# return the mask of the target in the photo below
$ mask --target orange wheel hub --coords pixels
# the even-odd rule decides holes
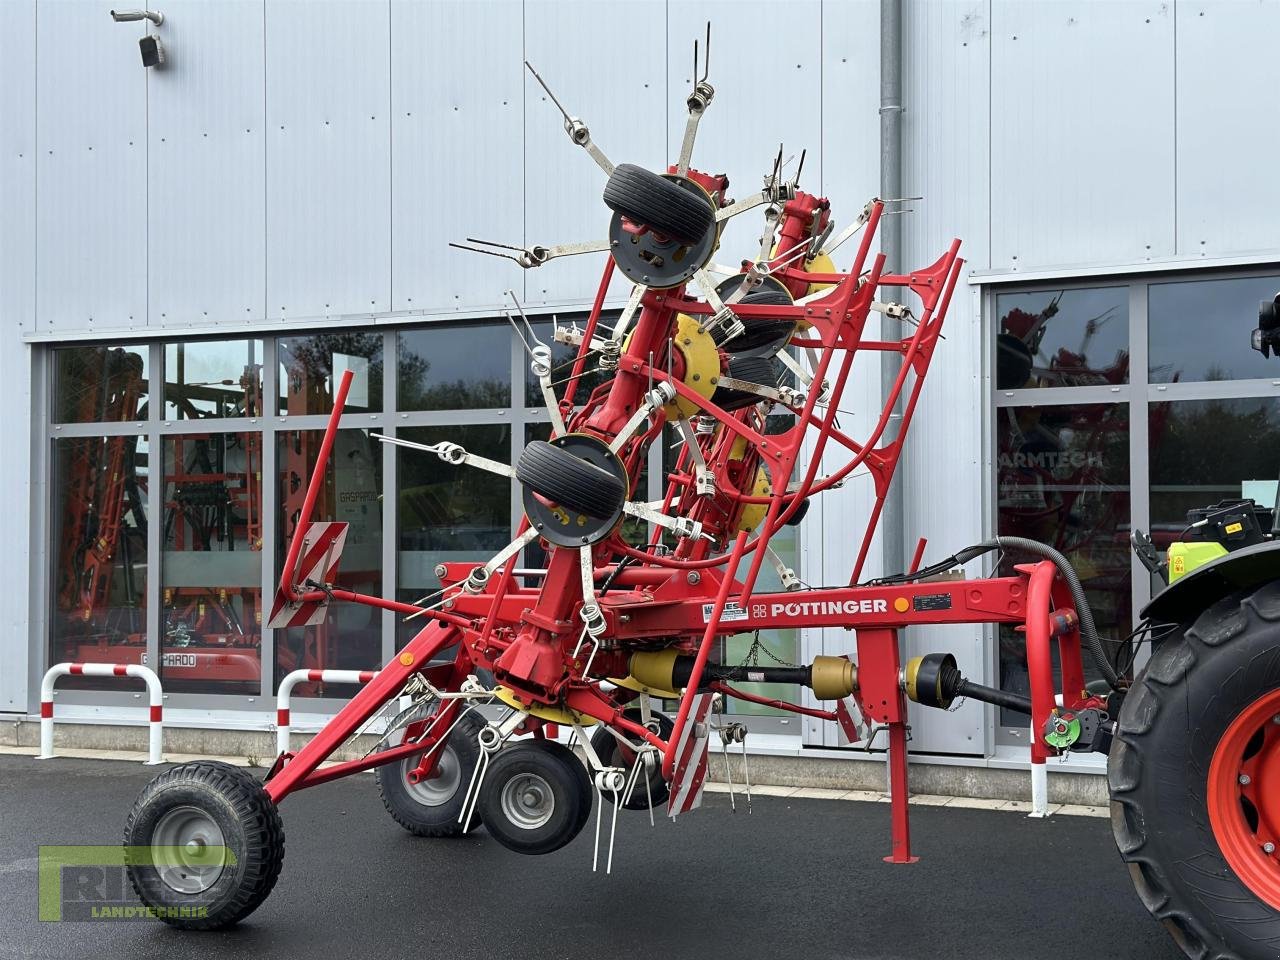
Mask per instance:
[[[1210,766],[1207,785],[1208,816],[1217,843],[1230,867],[1253,893],[1276,909],[1280,909],[1280,689],[1264,695],[1245,708],[1226,730],[1215,751]]]

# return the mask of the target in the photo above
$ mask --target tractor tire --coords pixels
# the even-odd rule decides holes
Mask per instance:
[[[795,334],[796,324],[795,320],[754,317],[741,317],[745,332],[719,345],[728,353],[740,356],[772,357],[785,348],[791,337]],[[739,304],[758,306],[768,305],[791,306],[794,302],[785,289],[764,286],[745,295]]]
[[[1280,585],[1280,581],[1231,594],[1204,611],[1193,623],[1165,639],[1123,701],[1108,766],[1113,832],[1143,905],[1165,925],[1187,957],[1244,960],[1275,958],[1280,950],[1280,859],[1275,852],[1280,817],[1275,809],[1277,778],[1280,774]]]
[[[630,797],[620,804],[624,810],[641,811],[649,809],[650,799],[655,808],[665,804],[669,797],[669,784],[663,779],[660,762],[648,772],[648,791],[638,778]],[[637,758],[635,752],[629,751],[624,755],[622,745],[605,727],[601,726],[592,734],[591,742],[593,749],[605,765],[624,767],[629,776]],[[665,740],[669,740],[673,731],[673,724],[670,718],[663,714],[651,712],[650,729]],[[640,709],[628,709],[625,713],[627,718],[637,723],[641,722]],[[611,792],[601,792],[602,799],[612,802],[613,796]]]
[[[510,744],[499,751],[486,772],[480,790],[477,807],[491,836],[502,845],[518,853],[536,855],[551,853],[572,841],[585,825],[590,814],[594,792],[584,766],[571,750],[556,741],[534,739]]]
[[[747,357],[731,357],[728,362],[725,375],[732,378],[769,387],[776,387],[779,382],[779,374],[772,358],[749,356]],[[727,411],[734,411],[761,402],[765,399],[759,395],[744,391],[721,387],[714,392],[711,401]]]
[[[534,440],[527,445],[516,465],[516,476],[520,483],[553,502],[576,512],[600,519],[608,518],[618,511],[625,500],[627,488],[619,478],[565,450],[544,441]]]
[[[715,224],[715,214],[706,197],[684,189],[668,179],[639,166],[624,163],[616,166],[604,189],[603,200],[608,207],[635,224],[649,227],[655,232],[687,245],[699,242]]]
[[[441,747],[434,777],[414,784],[407,776],[418,764],[421,755],[415,755],[375,768],[375,777],[383,804],[394,821],[415,836],[434,838],[460,837],[480,824],[480,816],[472,815],[470,829],[465,830],[460,820],[469,781],[481,756],[477,736],[485,722],[477,714],[468,713],[459,720]]]
[[[142,902],[155,910],[157,918],[174,927],[192,930],[213,930],[231,926],[254,911],[269,895],[279,875],[284,855],[284,832],[277,808],[258,780],[245,769],[216,761],[197,761],[176,766],[158,775],[142,791],[129,814],[124,831],[125,861],[131,884]]]

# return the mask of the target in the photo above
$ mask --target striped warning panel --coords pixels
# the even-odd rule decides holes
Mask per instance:
[[[305,590],[308,580],[317,583],[332,583],[336,576],[338,564],[345,542],[349,525],[345,522],[312,522],[306,530],[295,576],[291,579]],[[277,589],[268,626],[278,628],[318,625],[324,621],[327,613],[328,599],[300,601]]]
[[[708,768],[709,748],[709,727],[707,723],[715,694],[703,693],[695,696],[686,723],[683,728],[677,746],[667,813],[672,818],[695,809],[701,805]]]

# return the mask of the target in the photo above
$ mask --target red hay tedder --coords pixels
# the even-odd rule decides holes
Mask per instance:
[[[598,859],[602,804],[642,811],[664,803],[673,817],[701,801],[710,743],[742,743],[747,731],[716,708],[734,697],[838,724],[848,741],[886,745],[891,787],[891,863],[910,863],[906,702],[944,708],[967,696],[1030,715],[1033,764],[1070,751],[1111,751],[1117,835],[1145,902],[1196,956],[1217,956],[1235,934],[1188,889],[1244,890],[1243,904],[1276,927],[1280,868],[1272,857],[1277,801],[1239,788],[1262,770],[1280,730],[1280,706],[1261,707],[1260,720],[1222,740],[1235,752],[1224,760],[1215,738],[1202,762],[1227,765],[1217,782],[1198,781],[1191,802],[1154,803],[1152,766],[1172,764],[1187,779],[1188,756],[1139,757],[1155,707],[1180,717],[1181,702],[1145,680],[1132,689],[1102,648],[1079,579],[1058,550],[1023,538],[997,537],[923,566],[923,540],[909,569],[864,582],[862,568],[963,267],[957,239],[928,267],[890,274],[874,243],[889,200],[873,199],[837,234],[828,201],[784,178],[780,153],[761,190],[731,202],[726,179],[690,167],[695,131],[715,92],[697,71],[680,158],[663,174],[607,160],[581,121],[565,113],[565,129],[605,173],[604,201],[612,211],[607,241],[551,247],[471,246],[535,268],[558,256],[609,253],[586,326],[557,327],[554,340],[578,348],[567,377],[555,381],[550,349],[525,322],[526,343],[552,428],[551,440],[530,442],[513,468],[457,446],[382,439],[435,454],[450,464],[509,476],[520,486],[526,515],[512,543],[484,563],[440,565],[441,591],[412,605],[333,587],[347,525],[312,519],[352,374],[340,382],[270,615],[273,628],[322,623],[331,602],[361,603],[418,621],[421,630],[305,747],[278,755],[264,782],[224,763],[191,762],[162,773],[140,796],[125,827],[131,877],[140,897],[175,926],[204,929],[230,925],[252,912],[270,893],[282,865],[283,833],[277,805],[295,791],[376,767],[385,806],[401,825],[420,836],[457,836],[483,824],[496,841],[521,854],[548,854],[573,840],[596,807]],[[810,588],[769,547],[774,536],[802,517],[812,497],[843,484],[856,469],[870,474],[876,495],[847,584]],[[966,680],[949,653],[900,660],[899,630],[948,623],[1013,624],[1025,640],[1030,697]],[[712,655],[729,634],[836,626],[856,633],[856,658],[821,656],[805,666],[732,665]],[[842,431],[837,415],[859,352],[888,352],[902,359],[871,434],[856,439]],[[758,207],[766,218],[758,254],[728,271],[712,262],[725,222]],[[638,499],[646,453],[670,425],[683,443],[661,501]],[[320,765],[389,707],[396,709],[376,750],[356,760]],[[1160,609],[1151,621],[1187,625],[1177,650],[1213,644],[1195,619],[1223,601],[1213,597],[1192,610]],[[1006,550],[1031,558],[1006,575],[966,580],[956,572],[969,560]],[[1200,822],[1204,856],[1190,877],[1177,844],[1161,837]],[[806,687],[821,706],[759,696],[738,687],[755,681]],[[620,271],[632,288],[612,329],[600,319],[611,283]],[[873,312],[904,320],[905,336],[879,340],[867,325]],[[1167,640],[1152,664],[1169,689],[1180,682]],[[524,549],[537,544],[546,552],[545,569],[516,569]],[[1088,647],[1107,683],[1086,688],[1082,655]],[[830,256],[852,239],[857,245],[848,269],[837,269]],[[777,571],[781,590],[756,589],[765,563]],[[608,376],[581,398],[580,381],[595,368]],[[647,526],[647,540],[623,537],[628,518]],[[1117,714],[1126,691],[1134,716]]]

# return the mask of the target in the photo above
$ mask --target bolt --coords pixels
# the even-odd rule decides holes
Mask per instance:
[[[1275,852],[1276,847],[1274,843],[1269,841],[1263,844],[1262,848],[1265,853],[1269,855]]]
[[[1280,724],[1280,714],[1278,714],[1274,716],[1272,722],[1276,724]]]
[[[446,567],[442,564],[437,564],[434,571],[437,578],[443,578],[447,572]]]
[[[686,577],[688,584],[695,585],[699,583],[701,579],[700,573],[696,571],[689,571]]]
[[[1239,785],[1248,786],[1251,782],[1251,777],[1246,774],[1241,774],[1238,778]]]

